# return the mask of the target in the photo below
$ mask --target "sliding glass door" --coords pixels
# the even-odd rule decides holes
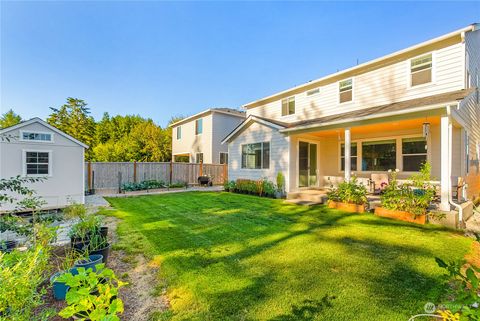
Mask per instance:
[[[299,146],[298,152],[299,172],[299,187],[317,186],[317,144],[313,144],[299,141]]]

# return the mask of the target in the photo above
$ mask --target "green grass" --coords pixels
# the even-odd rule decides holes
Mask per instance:
[[[419,226],[376,217],[369,214],[351,214],[328,209],[322,206],[308,207],[284,204],[282,201],[237,194],[189,192],[127,198],[113,198],[108,200],[117,210],[104,212],[124,219],[119,226],[120,242],[117,246],[133,253],[142,252],[161,263],[159,286],[167,286],[167,292],[171,305],[171,311],[161,314],[161,320],[273,320],[277,321],[298,320],[383,320],[388,321],[407,320],[411,315],[422,312],[425,302],[436,302],[442,290],[441,271],[433,260],[437,256],[451,260],[463,257],[469,250],[472,241],[453,232],[434,226]],[[324,296],[336,296],[330,300]]]

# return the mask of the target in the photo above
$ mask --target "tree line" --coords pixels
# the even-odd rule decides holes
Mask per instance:
[[[100,121],[96,121],[90,114],[90,109],[85,101],[80,99],[69,97],[63,105],[58,108],[50,107],[51,112],[46,121],[50,124],[89,146],[85,154],[86,161],[117,162],[137,161],[148,162],[163,162],[171,160],[171,149],[172,131],[170,127],[163,128],[155,123],[152,119],[142,117],[138,115],[112,116],[105,112]],[[5,128],[16,124],[22,121],[21,116],[17,115],[13,110],[9,110],[0,117],[0,128]],[[169,125],[183,118],[179,116],[170,118]]]

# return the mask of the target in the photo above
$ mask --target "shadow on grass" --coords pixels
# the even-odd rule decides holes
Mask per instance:
[[[312,321],[316,319],[318,315],[325,310],[333,307],[332,301],[337,297],[331,296],[326,295],[320,300],[313,300],[307,299],[296,305],[292,305],[291,312],[288,314],[281,315],[269,320],[272,321]]]

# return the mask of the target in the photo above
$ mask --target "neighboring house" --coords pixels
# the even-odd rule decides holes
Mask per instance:
[[[226,144],[221,144],[222,139],[236,127],[245,119],[245,113],[234,109],[226,108],[211,108],[190,117],[181,120],[169,126],[172,128],[172,153],[174,162],[209,163],[224,164],[228,164],[228,148]]]
[[[240,178],[259,179],[265,177],[275,182],[276,173],[281,172],[285,175],[287,193],[304,189],[328,187],[354,175],[367,184],[372,173],[385,173],[390,169],[400,169],[399,177],[404,179],[418,171],[420,164],[428,160],[432,165],[432,174],[440,188],[441,209],[450,210],[450,197],[455,191],[458,179],[463,178],[468,183],[463,196],[470,198],[478,197],[480,192],[480,112],[479,99],[480,37],[479,24],[474,24],[465,28],[356,66],[246,104],[247,119],[223,140],[229,147],[229,178],[234,180]]]
[[[34,118],[0,130],[0,178],[7,179],[19,175],[23,177],[43,177],[44,181],[28,185],[36,191],[36,196],[40,196],[46,203],[43,208],[48,209],[65,207],[70,202],[84,203],[84,151],[88,146],[70,136],[38,118]],[[0,211],[12,209],[14,205],[4,204],[0,209]]]

